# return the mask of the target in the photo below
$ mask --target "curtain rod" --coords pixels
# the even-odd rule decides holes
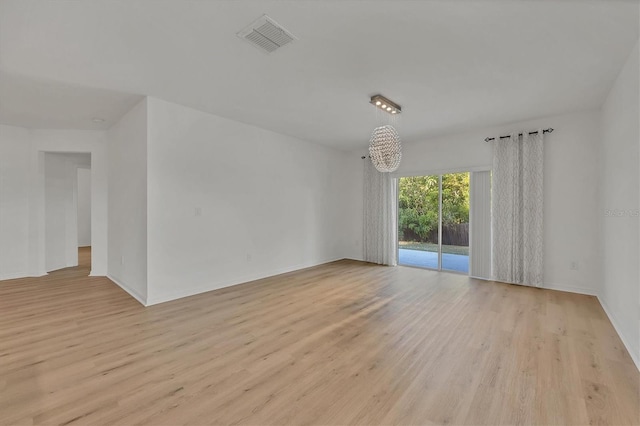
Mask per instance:
[[[553,128],[543,129],[543,134],[546,133],[550,133],[554,131],[554,129]],[[486,142],[488,142],[496,139],[493,137],[488,137],[483,140]],[[508,138],[512,136],[511,135],[507,135],[505,136],[500,136],[500,139],[504,138]],[[538,133],[538,131],[528,132],[529,136],[530,135]],[[523,133],[519,133],[520,136],[524,134]]]

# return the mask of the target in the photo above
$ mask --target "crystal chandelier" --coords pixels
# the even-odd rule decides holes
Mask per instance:
[[[393,126],[388,124],[375,128],[370,139],[369,152],[372,163],[377,170],[381,172],[392,172],[398,169],[402,157],[400,137]],[[401,107],[388,99],[380,95],[376,95],[371,98],[370,103],[389,114],[394,118],[401,112]]]
[[[400,137],[394,128],[390,125],[384,125],[374,129],[370,141],[369,150],[370,158],[375,168],[381,172],[392,172],[398,169],[402,157]]]

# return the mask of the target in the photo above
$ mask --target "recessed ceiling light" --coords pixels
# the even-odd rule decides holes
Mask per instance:
[[[98,117],[91,118],[93,119],[91,120],[95,123],[104,123],[105,121],[105,119]]]
[[[386,109],[386,104],[382,104],[381,108],[384,109]]]
[[[380,106],[381,104],[380,100],[379,102],[378,100],[376,103],[377,106]]]

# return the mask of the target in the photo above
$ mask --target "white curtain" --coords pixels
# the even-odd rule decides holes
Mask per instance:
[[[543,132],[541,128],[537,133],[530,135],[525,131],[521,135],[513,134],[508,138],[496,137],[493,143],[493,188],[492,192],[493,268],[493,280],[536,286],[543,285]]]
[[[491,269],[492,265],[491,256],[491,171],[476,171],[470,173],[470,191],[469,229],[470,233],[469,238],[470,253],[469,264],[469,275],[473,277],[485,279],[491,279]]]
[[[376,170],[367,156],[364,160],[364,233],[363,237],[364,245],[364,261],[393,266],[397,265],[397,253],[396,249],[397,239],[397,200],[395,180],[390,173],[382,173]]]

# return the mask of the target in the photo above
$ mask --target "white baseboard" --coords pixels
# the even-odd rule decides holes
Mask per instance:
[[[42,272],[30,273],[23,272],[7,274],[0,275],[0,281],[4,280],[8,280],[26,278],[38,277],[47,275],[47,272],[41,271]]]
[[[187,289],[182,289],[175,291],[169,292],[156,296],[152,295],[147,298],[147,302],[145,306],[149,306],[167,302],[215,290],[245,283],[286,273],[317,266],[343,259],[341,258],[322,261],[318,263],[297,265],[288,267],[280,268],[265,272],[246,275],[228,281],[212,282]]]
[[[27,277],[30,275],[20,272],[19,273],[15,273],[5,274],[0,275],[0,281],[5,280],[9,280],[23,278]]]
[[[105,276],[125,291],[145,307],[148,306],[144,297],[141,295],[135,290],[120,281],[112,276],[108,274]]]
[[[597,292],[591,289],[588,289],[581,287],[563,285],[553,284],[546,284],[540,288],[567,292],[593,296],[597,296]]]
[[[563,285],[553,284],[546,284],[541,287],[533,287],[537,288],[553,290],[573,293],[586,295],[593,296],[597,296],[597,293],[595,291],[581,287]],[[482,280],[487,281],[500,282],[484,277],[480,277],[470,276],[470,278]],[[505,284],[519,285],[526,286],[522,284],[509,283]]]
[[[622,330],[622,328],[610,309],[607,306],[603,299],[598,295],[598,300],[604,311],[624,345],[636,366],[640,372],[640,358],[639,354],[634,351],[628,340]]]

